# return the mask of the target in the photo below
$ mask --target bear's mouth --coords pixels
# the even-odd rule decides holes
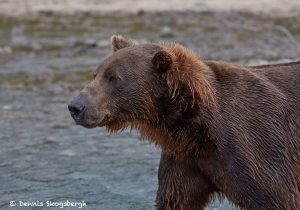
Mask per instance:
[[[89,128],[93,128],[97,127],[97,124],[95,123],[88,122],[88,121],[83,119],[82,117],[80,118],[73,117],[76,124],[77,125],[84,126],[82,127]]]
[[[84,127],[90,129],[98,127],[97,126],[97,124],[89,124],[82,122],[77,122],[79,123],[76,122],[77,125],[80,125]]]
[[[73,117],[76,124],[77,125],[83,126],[83,127],[91,129],[91,128],[102,127],[106,126],[110,121],[110,119],[109,115],[105,115],[102,119],[98,120],[94,117],[86,118],[82,116],[79,118],[77,118]]]

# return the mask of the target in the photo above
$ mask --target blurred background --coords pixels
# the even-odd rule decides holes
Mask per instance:
[[[104,58],[110,54],[110,35],[121,34],[141,42],[178,42],[194,51],[203,59],[214,59],[248,65],[295,61],[300,59],[300,0],[251,0],[246,1],[234,0],[172,0],[168,1],[158,0],[27,0],[0,0],[0,187],[0,209],[9,209],[9,201],[43,202],[48,201],[85,201],[88,205],[83,209],[100,210],[154,209],[154,202],[157,185],[157,173],[160,150],[139,139],[135,132],[126,131],[111,135],[101,128],[89,130],[75,125],[67,110],[67,104],[92,77],[92,73]],[[230,210],[235,209],[226,200],[213,202],[206,210]],[[28,207],[26,209],[50,209],[46,207]],[[25,209],[15,206],[10,209]]]

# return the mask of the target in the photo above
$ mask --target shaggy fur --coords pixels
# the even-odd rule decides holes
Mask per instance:
[[[201,61],[191,52],[178,44],[146,44],[138,45],[120,36],[112,36],[113,53],[97,70],[95,78],[73,102],[85,104],[85,110],[80,113],[72,114],[77,123],[87,127],[106,126],[109,131],[114,132],[129,126],[138,130],[141,135],[162,148],[162,153],[158,176],[159,184],[156,200],[156,209],[161,210],[202,210],[216,195],[225,196],[235,205],[242,209],[255,210],[293,210],[300,209],[300,62],[284,64],[247,67],[215,61]]]

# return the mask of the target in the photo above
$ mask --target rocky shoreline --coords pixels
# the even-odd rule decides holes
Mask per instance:
[[[183,1],[179,0],[165,1],[153,0],[150,2],[146,0],[109,0],[111,1],[103,0],[59,0],[61,1],[53,0],[28,0],[24,1],[16,0],[6,0],[0,2],[0,14],[3,14],[11,16],[31,15],[44,13],[45,14],[55,13],[66,14],[76,14],[80,12],[96,14],[114,14],[122,12],[125,13],[152,12],[163,11],[190,11],[201,12],[205,11],[226,12],[249,12],[257,14],[266,14],[276,16],[280,15],[284,16],[299,15],[300,3],[298,0],[287,0],[283,1],[277,0],[255,0],[249,1],[227,0],[225,4],[223,0],[213,0],[209,1],[201,0],[191,0]]]

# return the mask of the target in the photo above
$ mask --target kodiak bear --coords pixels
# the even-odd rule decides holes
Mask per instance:
[[[68,106],[71,114],[77,124],[90,128],[105,126],[110,133],[129,127],[137,130],[142,136],[160,147],[162,151],[158,174],[159,183],[156,200],[156,210],[194,210],[203,209],[216,197],[226,197],[238,208],[252,210],[300,210],[300,62],[247,67],[223,62],[199,60],[194,54],[179,44],[137,44],[121,36],[111,36],[113,54],[104,61],[95,72],[94,78]]]

